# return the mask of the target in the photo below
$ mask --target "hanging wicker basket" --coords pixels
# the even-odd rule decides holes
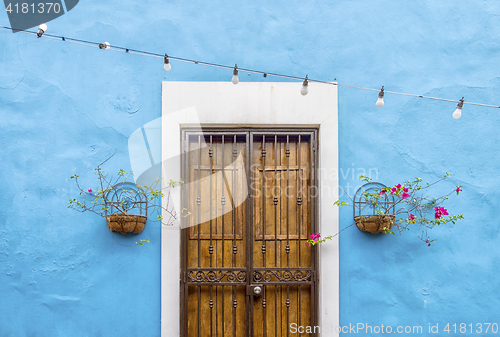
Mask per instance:
[[[395,222],[395,208],[394,210],[395,201],[393,196],[386,194],[380,195],[381,192],[386,186],[380,183],[374,182],[369,182],[369,183],[362,185],[356,192],[353,199],[353,210],[354,220],[359,230],[373,234],[376,234],[386,232],[391,229]]]
[[[121,234],[125,234],[129,232],[134,233],[140,233],[144,228],[147,218],[147,217],[142,215],[124,214],[126,215],[120,214],[112,214],[106,218],[108,227],[111,231],[120,232]]]
[[[147,199],[145,194],[141,187],[131,182],[123,182],[112,186],[106,196],[107,203],[106,216],[108,227],[111,231],[120,232],[121,234],[132,233],[140,233],[144,228],[147,218]]]
[[[384,232],[384,228],[390,231],[395,221],[395,215],[369,215],[367,216],[355,216],[354,218],[356,225],[361,231],[368,232],[372,234],[376,234]]]

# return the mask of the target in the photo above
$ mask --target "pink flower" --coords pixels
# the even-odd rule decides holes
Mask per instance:
[[[304,242],[304,245],[307,246],[308,246],[307,242]]]
[[[401,188],[401,184],[399,184],[395,186],[398,190],[399,189]]]
[[[405,191],[403,192],[408,192],[410,190],[407,188],[402,189]]]
[[[437,219],[441,218],[442,215],[448,215],[448,211],[443,207],[435,207],[435,219]]]
[[[460,191],[461,191],[463,190],[459,187],[458,186],[456,190],[457,194],[458,195]]]
[[[92,193],[92,189],[90,189],[89,188],[88,193]]]
[[[318,239],[316,238],[315,237],[314,242],[318,242]]]
[[[392,187],[391,194],[392,194],[396,193],[397,189],[394,187],[393,189]]]
[[[407,193],[405,192],[404,192],[402,196],[402,199],[406,199],[407,198],[411,196]]]
[[[312,241],[315,237],[315,235],[313,232],[310,236],[310,238]]]
[[[434,209],[438,209],[442,214],[443,215],[448,215],[448,214],[447,210],[443,207],[437,207]]]
[[[319,238],[321,236],[319,232],[317,233],[316,234],[316,238]]]
[[[383,191],[379,191],[381,192],[378,194],[383,195],[387,192],[385,190],[381,190]]]
[[[410,220],[414,220],[415,219],[415,215],[411,214],[410,213],[409,218]]]

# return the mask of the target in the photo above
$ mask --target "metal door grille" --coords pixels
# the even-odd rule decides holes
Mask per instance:
[[[182,196],[183,206],[191,212],[190,216],[182,220],[181,249],[181,336],[231,336],[235,337],[274,336],[291,336],[290,324],[294,323],[298,326],[317,326],[317,274],[316,249],[303,246],[309,234],[316,231],[317,196],[316,163],[317,130],[256,130],[252,129],[191,131],[187,129],[182,132],[183,149],[182,174],[184,182]],[[260,287],[261,293],[255,297],[255,287]],[[302,334],[302,336],[315,336],[315,334]]]

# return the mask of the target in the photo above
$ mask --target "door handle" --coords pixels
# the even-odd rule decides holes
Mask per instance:
[[[262,295],[263,290],[262,285],[247,285],[247,296],[251,296],[258,297]]]

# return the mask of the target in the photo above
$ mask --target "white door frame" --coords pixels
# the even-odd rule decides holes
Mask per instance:
[[[162,82],[162,173],[163,181],[180,180],[181,162],[181,137],[180,132],[182,127],[198,128],[202,126],[245,127],[319,127],[319,224],[320,232],[325,235],[338,233],[338,208],[333,206],[334,201],[338,199],[338,116],[337,85],[310,83],[309,93],[306,97],[300,94],[301,84],[284,82],[266,83],[260,82],[232,84],[231,82]],[[162,302],[161,313],[161,336],[180,336],[180,281],[180,227],[178,222],[170,226],[162,226],[161,285]],[[335,327],[339,326],[339,255],[338,240],[336,236],[332,241],[320,246],[319,259],[319,319],[322,335],[336,336]],[[180,204],[180,189],[175,188],[171,194],[171,200],[178,211]]]

